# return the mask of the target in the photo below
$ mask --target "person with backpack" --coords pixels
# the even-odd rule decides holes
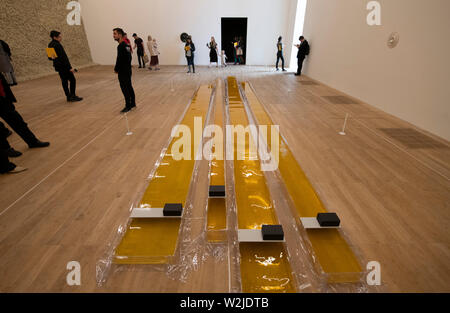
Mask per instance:
[[[296,47],[298,48],[298,52],[297,56],[298,60],[298,66],[297,73],[294,75],[299,76],[301,75],[301,74],[303,63],[303,62],[307,55],[309,55],[310,51],[310,47],[308,41],[303,37],[305,36],[300,36],[299,39],[301,43],[299,46],[297,43]]]

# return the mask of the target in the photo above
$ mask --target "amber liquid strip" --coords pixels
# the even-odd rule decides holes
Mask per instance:
[[[238,225],[239,229],[260,229],[265,224],[278,224],[278,222],[264,175],[261,169],[259,160],[249,159],[250,153],[250,145],[255,145],[250,134],[245,141],[245,160],[237,160],[238,141],[235,137],[234,144],[235,153],[234,164],[234,172]],[[240,243],[240,264],[242,288],[242,292],[295,292],[292,272],[285,249],[284,243],[279,242]],[[228,77],[228,91],[230,124],[236,126],[241,124],[244,128],[249,124],[246,114],[244,104],[240,95],[238,85],[235,77]],[[256,151],[253,146],[251,151]]]
[[[174,160],[171,153],[172,147],[180,138],[173,138],[166,151],[140,202],[140,207],[163,208],[166,203],[181,203],[185,206],[195,163],[195,154],[201,142],[195,142],[194,129],[194,117],[201,117],[203,127],[209,107],[212,87],[207,85],[202,85],[194,96],[190,105],[181,123],[191,129],[191,138],[190,147],[192,147],[190,160]],[[175,252],[178,239],[181,220],[177,218],[133,218],[129,224],[128,228],[116,250],[113,261],[117,264],[160,264],[169,263]]]
[[[328,282],[333,283],[342,283],[359,282],[362,269],[357,258],[341,234],[338,229],[308,229],[307,234],[315,254],[324,272],[328,274]],[[279,160],[279,170],[286,187],[293,201],[299,217],[316,217],[318,213],[327,212],[323,204],[303,171],[285,141],[280,134],[274,134],[279,136],[280,149]],[[267,142],[269,150],[272,151],[271,146],[271,126],[273,122],[253,91],[248,84],[242,84],[244,90],[250,107],[259,125],[268,125],[268,131]]]

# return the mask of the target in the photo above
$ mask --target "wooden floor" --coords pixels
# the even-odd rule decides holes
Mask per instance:
[[[343,230],[365,259],[381,262],[381,278],[387,292],[450,292],[450,146],[448,142],[426,133],[445,146],[439,148],[411,149],[387,136],[380,128],[415,128],[409,124],[365,104],[335,104],[322,96],[339,96],[344,94],[323,85],[300,84],[310,78],[276,72],[267,67],[198,68],[198,74],[187,76],[184,67],[164,67],[160,72],[134,71],[133,81],[137,97],[138,110],[128,115],[133,136],[126,136],[126,124],[119,112],[123,106],[123,99],[112,66],[85,68],[77,74],[78,92],[85,100],[78,103],[66,103],[57,75],[22,83],[13,89],[19,101],[17,108],[39,139],[52,141],[49,149],[29,150],[15,133],[9,139],[10,143],[25,155],[12,161],[30,169],[22,174],[0,175],[0,292],[229,292],[227,256],[218,261],[211,257],[195,271],[190,272],[185,284],[171,279],[164,273],[143,268],[110,273],[107,283],[101,287],[96,286],[96,264],[102,258],[118,227],[128,219],[130,206],[146,185],[146,179],[198,84],[212,82],[214,78],[235,75],[239,79],[251,81],[260,99],[268,108],[274,120],[280,127],[298,161],[328,208],[338,213],[343,221]],[[69,287],[66,283],[68,261],[80,261],[82,272],[81,287]],[[346,113],[351,113],[345,136],[338,135]]]

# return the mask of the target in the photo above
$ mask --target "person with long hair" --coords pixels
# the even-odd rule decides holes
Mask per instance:
[[[210,61],[210,67],[212,63],[216,63],[218,68],[219,66],[218,60],[218,56],[217,49],[218,49],[217,44],[214,37],[212,35],[211,40],[211,42],[207,44],[207,46],[210,50],[210,55],[209,53]]]
[[[151,59],[150,60],[149,70],[150,70],[154,69],[152,68],[154,65],[156,71],[161,69],[158,67],[159,63],[159,55],[158,46],[156,40],[149,35],[147,44]]]
[[[283,46],[282,41],[282,37],[281,35],[278,39],[277,46],[277,55],[276,68],[277,72],[279,69],[278,65],[281,58],[282,64],[282,71],[286,71],[285,68],[285,62],[283,54]]]
[[[187,60],[188,68],[188,72],[186,73],[191,73],[190,65],[191,67],[192,65],[192,72],[195,73],[194,57],[195,47],[194,43],[192,42],[192,38],[193,37],[189,36],[188,37],[185,44],[185,55]]]

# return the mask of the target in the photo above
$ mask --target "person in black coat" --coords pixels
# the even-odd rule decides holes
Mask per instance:
[[[113,37],[119,44],[117,48],[117,55],[116,64],[114,70],[118,75],[119,83],[125,99],[125,107],[120,113],[126,113],[130,111],[136,107],[134,90],[132,86],[132,68],[131,64],[132,56],[131,47],[124,40],[124,33],[123,29],[119,28],[115,28],[113,31]]]
[[[298,55],[297,53],[298,63],[298,69],[296,74],[294,75],[299,76],[301,75],[301,74],[303,63],[303,62],[307,55],[309,55],[310,51],[310,47],[308,41],[303,37],[305,36],[300,36],[299,39],[301,43],[300,45],[296,45],[298,49]]]
[[[68,102],[72,102],[81,101],[82,99],[76,95],[76,80],[74,74],[75,70],[71,66],[69,59],[62,45],[61,46],[62,37],[60,32],[54,30],[49,34],[52,40],[47,47],[55,49],[56,54],[56,58],[51,59],[56,72],[58,72],[61,79],[62,85]],[[69,88],[69,81],[70,83],[70,91]]]
[[[42,142],[36,138],[36,137],[28,127],[20,114],[16,110],[14,104],[17,101],[8,84],[4,77],[0,72],[0,116],[23,140],[28,144],[29,148],[38,148],[47,147],[51,144],[48,142]],[[10,147],[6,139],[8,133],[3,131],[0,135],[0,172],[3,173],[13,171],[16,166],[8,161],[8,150]]]
[[[188,72],[186,73],[190,73],[191,71],[190,67],[192,64],[193,73],[195,73],[194,57],[195,47],[194,42],[193,44],[191,36],[189,36],[186,41],[185,46],[185,55],[187,60],[188,68]]]

